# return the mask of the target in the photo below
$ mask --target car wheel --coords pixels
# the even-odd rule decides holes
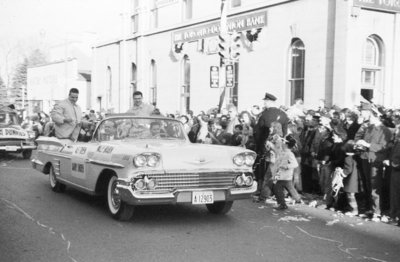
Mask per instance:
[[[24,159],[30,159],[30,158],[32,154],[32,150],[24,150],[23,152],[22,150],[22,155]]]
[[[116,188],[117,182],[117,176],[113,176],[109,179],[107,187],[107,205],[110,213],[113,218],[118,220],[125,221],[131,219],[132,216],[134,211],[134,206],[128,204],[121,200],[117,187]]]
[[[230,211],[231,208],[233,204],[233,201],[223,201],[219,202],[216,202],[212,204],[206,204],[206,206],[209,212],[215,214],[225,214]]]
[[[50,168],[49,179],[51,189],[55,192],[64,192],[66,188],[65,184],[63,184],[57,181],[54,169],[53,167]]]

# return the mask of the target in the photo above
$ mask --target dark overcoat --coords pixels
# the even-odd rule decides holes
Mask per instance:
[[[343,188],[344,192],[351,193],[358,193],[359,191],[359,177],[357,164],[353,157],[353,155],[347,155],[344,160],[343,171],[345,178],[343,179],[343,183],[344,187]]]

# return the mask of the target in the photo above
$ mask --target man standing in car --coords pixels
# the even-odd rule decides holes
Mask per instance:
[[[55,123],[55,134],[57,138],[62,139],[68,139],[73,141],[77,141],[82,124],[87,125],[87,122],[82,122],[82,111],[79,105],[76,104],[79,94],[79,90],[75,88],[71,88],[69,92],[68,98],[56,104],[50,114],[53,122]]]
[[[142,92],[138,91],[135,91],[133,94],[133,103],[134,103],[133,107],[128,110],[127,113],[131,113],[138,116],[148,116],[152,115],[152,114],[155,109],[155,107],[154,106],[149,104],[143,103],[143,96]]]

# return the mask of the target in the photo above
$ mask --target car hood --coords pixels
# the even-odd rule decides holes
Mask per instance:
[[[198,144],[194,144],[186,142],[162,140],[157,141],[151,140],[137,140],[133,141],[114,141],[106,143],[118,148],[117,151],[123,151],[124,154],[138,154],[144,152],[153,152],[161,154],[163,168],[168,170],[197,169],[230,169],[235,168],[232,160],[235,155],[241,152],[250,150],[248,150],[238,147]]]

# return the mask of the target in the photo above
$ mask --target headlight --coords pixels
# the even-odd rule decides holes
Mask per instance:
[[[237,155],[233,158],[234,165],[235,164],[239,166],[242,166],[244,164],[245,160],[244,156],[241,154]]]
[[[146,188],[146,184],[144,180],[142,179],[140,179],[136,181],[135,184],[134,183],[136,189],[141,190],[145,189]]]
[[[156,185],[156,184],[155,180],[151,179],[149,179],[147,183],[147,189],[151,190],[155,189]]]
[[[235,185],[240,187],[245,186],[250,186],[252,185],[254,181],[252,177],[253,176],[247,175],[243,173],[244,174],[238,175],[235,179]]]
[[[255,161],[255,157],[256,157],[255,153],[249,152],[242,152],[244,153],[240,153],[235,156],[234,156],[233,160],[234,164],[238,166],[242,166],[245,165],[250,167],[253,166],[253,165]]]
[[[244,180],[244,184],[247,186],[251,186],[253,183],[253,178],[250,176],[246,176],[246,178]]]
[[[134,181],[134,186],[131,188],[138,190],[146,190],[146,189],[150,190],[154,190],[156,187],[156,182],[155,180],[150,178],[146,175],[142,178],[138,178],[135,183]],[[136,180],[134,179],[136,178],[132,178],[132,181]]]
[[[133,162],[136,167],[142,167],[147,166],[152,167],[156,167],[160,161],[161,158],[159,154],[157,153],[143,153],[138,155],[133,158]]]
[[[235,182],[237,186],[243,186],[245,182],[243,176],[237,176]]]
[[[245,164],[248,166],[253,166],[253,165],[255,161],[255,156],[248,154],[245,156]]]
[[[151,167],[155,167],[157,164],[159,159],[158,156],[154,155],[149,155],[147,158],[147,165]]]
[[[141,167],[146,166],[147,162],[146,156],[142,155],[137,155],[139,156],[135,156],[133,160],[135,165],[138,167]]]

